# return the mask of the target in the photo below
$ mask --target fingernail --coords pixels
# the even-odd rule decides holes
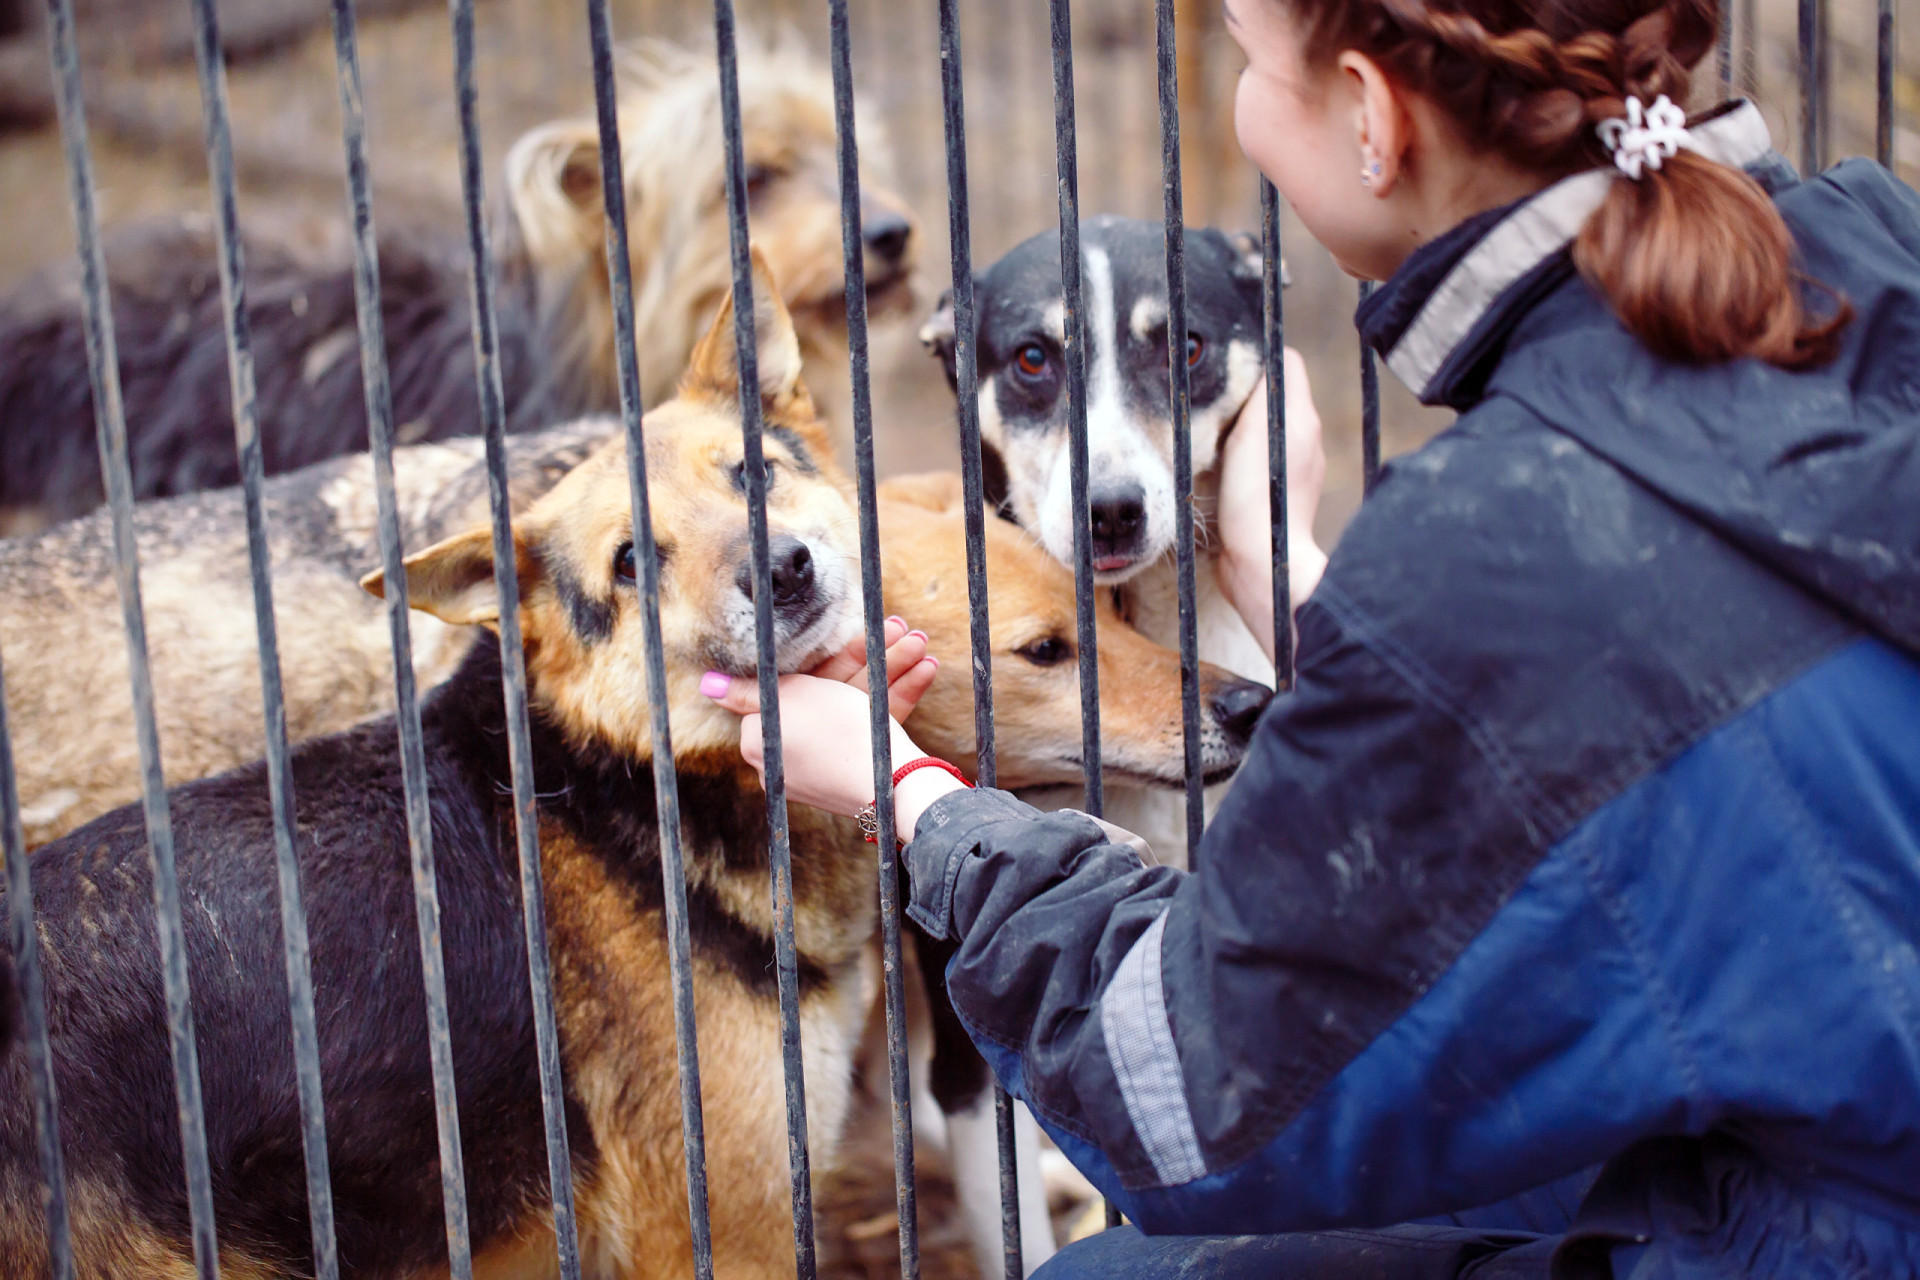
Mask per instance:
[[[908,636],[917,636],[924,642],[929,642],[928,634],[923,631],[915,629],[908,632]]]
[[[896,624],[903,629],[907,628],[907,624],[903,617],[896,616],[890,616],[885,620],[890,623]]]
[[[715,671],[707,671],[702,677],[699,688],[702,694],[711,698],[719,698],[725,696],[730,689],[731,678],[725,674]]]
[[[937,670],[940,664],[938,659],[929,655],[922,660],[930,664]]]

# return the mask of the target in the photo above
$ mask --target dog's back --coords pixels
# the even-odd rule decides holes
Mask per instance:
[[[295,789],[341,1255],[357,1271],[391,1275],[428,1267],[445,1255],[426,1025],[395,725],[389,720],[302,746],[295,754]],[[184,1223],[187,1215],[144,822],[137,807],[111,813],[36,854],[33,869],[64,1143],[82,1275],[185,1274],[180,1239],[149,1224]],[[171,792],[208,1141],[225,1270],[237,1275],[307,1273],[310,1255],[298,1109],[275,899],[271,818],[264,767],[252,766]],[[448,762],[470,726],[431,701],[423,713],[434,801],[436,858],[474,1238],[503,1231],[545,1198],[543,1141],[516,871],[497,847],[490,797]],[[33,1186],[39,1176],[24,1054],[0,1059],[0,1186]],[[33,1274],[44,1246],[37,1217],[0,1211],[0,1253]]]
[[[200,222],[182,219],[142,223],[108,239],[105,245],[135,498],[163,497],[238,484],[239,474],[215,245]],[[268,240],[249,239],[245,250],[246,288],[264,463],[272,475],[367,447],[368,436],[352,275],[345,262],[311,263]],[[61,266],[0,299],[0,348],[10,353],[0,372],[0,507],[17,530],[78,516],[103,500],[82,317],[73,269]],[[416,237],[386,237],[381,244],[381,294],[397,436],[402,443],[474,434],[480,429],[465,275],[454,244]],[[513,291],[502,290],[502,374],[516,426],[546,420],[565,409],[546,398]]]
[[[27,840],[38,845],[139,794],[139,772],[125,642],[113,569],[111,513],[103,509],[30,537],[0,540],[0,636]],[[135,523],[165,775],[183,781],[240,766],[265,751],[256,634],[241,493],[228,489],[139,504]],[[290,736],[295,742],[338,730],[392,708],[391,647],[382,605],[358,588],[357,577],[380,559],[371,460],[358,454],[270,479],[265,489],[282,679]],[[394,459],[403,544],[416,550],[486,518],[486,479],[480,440],[468,438],[395,450]],[[509,440],[510,491],[520,509],[618,430],[610,419],[588,419]],[[423,689],[448,676],[470,637],[425,615],[413,621],[415,671]]]

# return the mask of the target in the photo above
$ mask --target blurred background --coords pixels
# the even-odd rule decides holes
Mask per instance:
[[[326,0],[222,0],[220,10],[229,56],[244,225],[345,253],[344,176]],[[102,218],[109,229],[147,214],[209,210],[199,102],[184,1],[76,0]],[[1039,0],[962,0],[961,9],[975,262],[981,267],[1057,219],[1047,6]],[[458,184],[447,9],[429,0],[359,0],[377,218],[384,229],[411,222],[457,229]],[[888,135],[861,142],[920,216],[924,232],[916,318],[947,284],[946,196],[934,0],[851,0],[856,81]],[[1073,12],[1082,213],[1161,214],[1152,0],[1077,0]],[[72,262],[72,221],[51,95],[41,0],[0,0],[0,185],[6,217],[0,240],[0,290],[44,266]],[[584,4],[577,0],[477,0],[482,123],[490,180],[517,134],[548,119],[592,111]],[[1282,235],[1294,283],[1285,298],[1285,338],[1304,352],[1326,426],[1330,468],[1320,533],[1332,540],[1359,501],[1359,355],[1351,324],[1356,288],[1288,217]],[[1190,224],[1258,228],[1257,181],[1232,140],[1231,99],[1240,57],[1224,30],[1217,0],[1180,0],[1179,16],[1186,210]],[[882,474],[957,464],[951,393],[913,336],[918,320],[897,320],[875,329],[876,442]],[[1734,84],[1760,100],[1782,150],[1799,159],[1797,7],[1793,0],[1735,0]],[[1871,0],[1824,0],[1829,34],[1830,158],[1872,153],[1876,6]],[[704,0],[613,0],[615,33],[710,45],[711,7]],[[1387,374],[1383,381],[1383,449],[1388,456],[1418,445],[1452,416],[1421,407]],[[738,0],[744,26],[795,32],[825,55],[825,0]],[[1920,85],[1903,75],[1897,82],[1895,163],[1910,181],[1920,169]],[[1718,96],[1718,68],[1711,54],[1695,81],[1699,106]],[[1911,20],[1920,0],[1900,0],[1901,18]]]

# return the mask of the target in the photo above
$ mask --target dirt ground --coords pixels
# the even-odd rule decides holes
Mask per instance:
[[[332,45],[321,0],[224,0],[243,221],[250,227],[343,250],[346,212]],[[108,228],[148,215],[209,210],[196,78],[184,33],[185,0],[79,0],[99,207]],[[1056,219],[1047,8],[1036,0],[969,0],[961,5],[975,260],[983,265]],[[458,183],[446,6],[413,0],[361,0],[361,36],[378,219],[457,226]],[[1074,7],[1082,214],[1161,215],[1150,0],[1083,0]],[[946,203],[934,3],[852,0],[857,81],[890,132],[863,145],[890,152],[897,187],[918,212],[927,235],[918,287],[924,311],[947,282]],[[49,264],[71,262],[74,249],[64,163],[46,92],[45,42],[33,0],[0,0],[0,289]],[[519,132],[554,117],[591,111],[585,8],[578,0],[478,0],[481,124],[490,173]],[[1326,426],[1330,476],[1318,531],[1331,544],[1359,502],[1359,349],[1351,325],[1356,288],[1287,214],[1282,235],[1295,284],[1285,296],[1286,339],[1305,354]],[[1233,144],[1229,102],[1239,59],[1221,28],[1217,0],[1182,0],[1184,152],[1189,223],[1257,227],[1256,179]],[[882,474],[957,466],[952,398],[939,371],[913,338],[918,319],[883,324],[873,334],[878,463]],[[870,1109],[856,1129],[859,1158],[821,1190],[824,1273],[853,1277],[898,1275],[885,1113]],[[1798,110],[1792,0],[1739,0],[1735,79],[1758,96],[1783,150],[1797,155]],[[1830,156],[1871,152],[1873,5],[1864,0],[1831,0],[1833,116]],[[971,1275],[936,1152],[925,1155],[920,1203],[929,1277]],[[699,0],[614,0],[615,32],[704,41],[711,13]],[[1383,446],[1388,456],[1417,446],[1452,417],[1420,406],[1383,370]],[[741,0],[743,25],[792,28],[824,51],[827,7],[818,0]],[[1901,77],[1895,156],[1910,181],[1920,160],[1920,87]],[[1717,86],[1710,67],[1701,77],[1703,101]]]

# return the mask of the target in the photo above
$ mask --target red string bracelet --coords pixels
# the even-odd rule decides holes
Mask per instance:
[[[974,785],[957,767],[949,762],[930,756],[923,756],[899,767],[892,775],[892,785],[897,788],[903,779],[915,771],[924,768],[936,768],[945,771],[969,789]],[[865,842],[877,844],[879,833],[876,804],[870,803],[861,810],[857,817],[863,831]]]

